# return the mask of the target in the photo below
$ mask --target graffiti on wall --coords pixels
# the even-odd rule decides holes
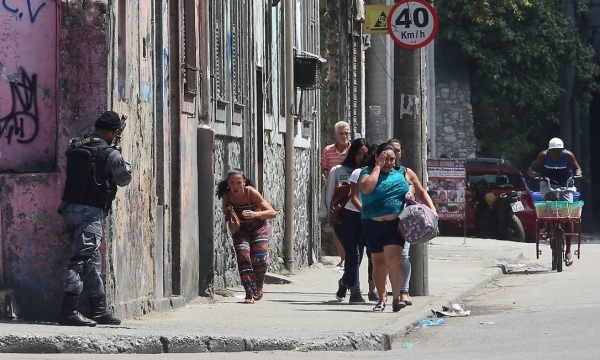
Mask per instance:
[[[58,121],[56,97],[57,83],[57,21],[59,2],[55,0],[0,0],[0,173],[9,172],[47,172],[55,168]]]
[[[29,17],[30,22],[33,23],[36,21],[38,15],[42,9],[46,6],[46,2],[42,2],[39,6],[32,5],[31,0],[27,0],[27,10]],[[14,5],[8,4],[12,1],[6,0],[2,0],[3,9],[9,12],[18,16],[21,21],[24,14],[23,10],[19,9],[18,5]],[[13,0],[12,3],[19,4],[23,5],[23,0]]]
[[[27,144],[32,142],[37,136],[39,128],[39,119],[37,99],[37,75],[28,76],[24,69],[20,69],[19,75],[9,82],[11,91],[12,104],[8,114],[0,119],[0,136],[7,139],[8,144],[11,144],[14,136],[19,144]]]

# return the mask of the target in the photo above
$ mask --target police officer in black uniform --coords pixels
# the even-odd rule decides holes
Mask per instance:
[[[117,186],[126,186],[132,181],[132,166],[124,160],[118,147],[112,144],[117,135],[124,129],[125,121],[114,111],[105,111],[95,123],[95,131],[85,137],[72,139],[67,150],[67,173],[63,197],[58,211],[62,216],[72,244],[72,255],[64,279],[64,297],[59,324],[75,326],[94,326],[98,324],[107,324],[118,325],[122,321],[112,316],[107,310],[105,289],[101,278],[102,264],[100,250],[103,234],[104,220],[117,193]],[[90,315],[87,319],[77,311],[79,296],[85,286],[89,298],[90,308]]]

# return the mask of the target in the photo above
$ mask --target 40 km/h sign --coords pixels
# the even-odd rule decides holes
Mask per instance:
[[[390,11],[387,21],[388,32],[396,44],[404,48],[411,49],[417,49],[423,47],[433,40],[438,30],[438,17],[436,12],[432,5],[425,0],[401,0],[394,5]]]

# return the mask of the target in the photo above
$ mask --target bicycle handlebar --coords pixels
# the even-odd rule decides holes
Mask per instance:
[[[548,186],[551,191],[565,191],[569,189],[569,188],[568,184],[575,179],[578,179],[583,177],[580,175],[574,175],[570,177],[569,177],[567,181],[566,182],[567,186],[561,186],[559,183],[559,186],[554,188],[552,187],[552,183],[557,183],[556,181],[552,180],[547,177],[536,177],[533,179],[538,180],[544,180],[548,182]]]

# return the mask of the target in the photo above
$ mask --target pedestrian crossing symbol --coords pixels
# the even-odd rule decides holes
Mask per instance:
[[[388,34],[387,21],[388,16],[391,9],[392,5],[365,5],[366,18],[365,25],[363,33],[368,34]]]

